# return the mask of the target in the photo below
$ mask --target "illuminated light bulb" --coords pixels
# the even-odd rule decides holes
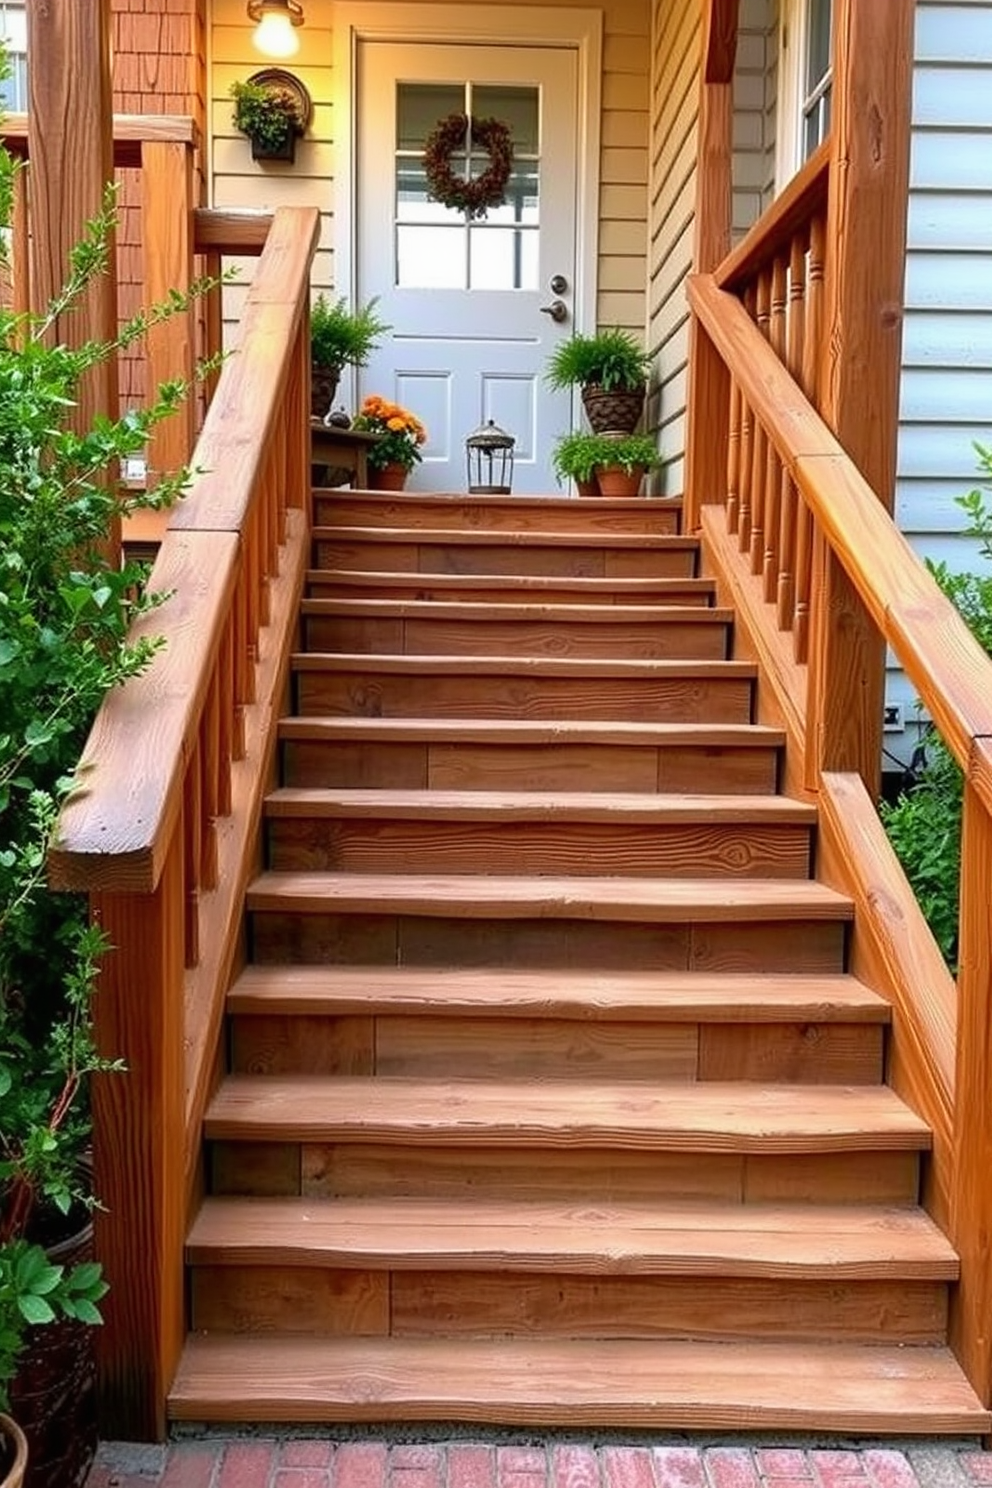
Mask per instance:
[[[265,55],[275,58],[287,58],[295,55],[299,48],[299,39],[295,31],[303,22],[303,7],[294,0],[249,0],[248,13],[250,18],[258,22],[252,37],[254,47]]]

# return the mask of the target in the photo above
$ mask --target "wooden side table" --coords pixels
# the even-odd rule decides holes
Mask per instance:
[[[363,488],[368,486],[367,454],[370,447],[381,440],[382,435],[370,432],[325,425],[321,420],[311,420],[311,458],[313,469],[312,478],[315,485],[324,483],[316,477],[318,469],[323,473],[330,467],[347,472],[352,486]]]

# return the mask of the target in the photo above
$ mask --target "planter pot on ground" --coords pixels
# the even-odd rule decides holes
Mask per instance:
[[[96,1401],[95,1328],[77,1321],[65,1319],[33,1329],[10,1390],[11,1407],[28,1441],[29,1463],[23,1488],[82,1488],[97,1448]],[[81,1229],[69,1238],[46,1247],[52,1263],[70,1268],[93,1257],[93,1224],[86,1215]]]
[[[624,466],[599,466],[597,473],[597,479],[600,494],[605,497],[615,497],[630,498],[639,495],[644,472],[644,466],[635,466],[629,473]]]
[[[607,391],[597,385],[588,384],[582,387],[582,402],[591,427],[595,433],[632,433],[636,428],[642,413],[647,389],[641,388],[633,391],[616,389]]]
[[[587,480],[575,479],[576,491],[579,498],[596,498],[600,496],[600,492],[598,482],[594,476]]]
[[[0,1414],[0,1488],[23,1488],[28,1459],[28,1447],[26,1439],[16,1422],[4,1414]]]
[[[404,465],[397,463],[390,463],[378,468],[369,468],[369,488],[378,490],[401,491],[405,489],[409,471]]]

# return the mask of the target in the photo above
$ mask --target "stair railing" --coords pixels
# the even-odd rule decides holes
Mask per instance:
[[[894,1009],[889,1078],[931,1124],[934,1142],[923,1198],[957,1246],[963,1266],[950,1321],[952,1345],[978,1394],[988,1404],[992,1379],[992,1285],[987,1240],[992,1222],[992,916],[992,664],[903,537],[880,499],[821,418],[802,383],[804,368],[782,320],[782,258],[774,254],[771,267],[758,270],[765,289],[749,304],[720,286],[737,282],[732,268],[691,280],[689,295],[701,342],[721,366],[727,404],[722,418],[725,479],[699,513],[706,550],[737,604],[739,621],[771,691],[771,710],[786,723],[795,754],[806,762],[804,779],[791,782],[816,794],[821,808],[819,870],[855,899],[856,917],[850,965],[891,997]],[[815,690],[831,684],[843,694],[846,681],[803,661],[830,652],[831,632],[843,631],[850,616],[827,601],[817,578],[829,560],[840,565],[879,639],[894,652],[965,775],[961,895],[960,966],[956,991],[885,839],[870,794],[858,773],[833,768],[816,722],[824,707]],[[797,554],[814,554],[814,574],[807,580]],[[808,639],[801,651],[797,641],[801,603]],[[817,313],[806,298],[803,338]],[[852,704],[849,727],[858,729],[861,709]]]
[[[128,1072],[99,1078],[93,1092],[95,1180],[104,1209],[97,1217],[97,1247],[111,1285],[99,1340],[103,1413],[118,1434],[147,1440],[164,1435],[166,1397],[185,1334],[183,1251],[189,1209],[202,1183],[200,1124],[219,1066],[224,994],[241,957],[243,893],[253,862],[262,797],[274,769],[275,726],[288,690],[289,660],[309,548],[309,274],[319,228],[317,209],[278,209],[244,305],[239,347],[223,366],[194,454],[195,478],[190,492],[172,515],[148,583],[166,601],[139,622],[138,632],[164,641],[147,671],[107,698],[97,718],[80,765],[81,788],[64,810],[51,866],[53,886],[85,891],[111,943],[94,1006],[100,1049],[125,1061]]]

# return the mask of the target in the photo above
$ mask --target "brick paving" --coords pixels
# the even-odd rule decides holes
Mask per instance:
[[[464,1438],[416,1443],[381,1440],[338,1440],[326,1437],[209,1437],[180,1439],[162,1447],[103,1443],[85,1488],[297,1488],[992,1488],[992,1454],[982,1453],[974,1441],[899,1445],[860,1442],[842,1446],[742,1443],[738,1440],[695,1445],[677,1441],[591,1443],[558,1439],[520,1443]]]

